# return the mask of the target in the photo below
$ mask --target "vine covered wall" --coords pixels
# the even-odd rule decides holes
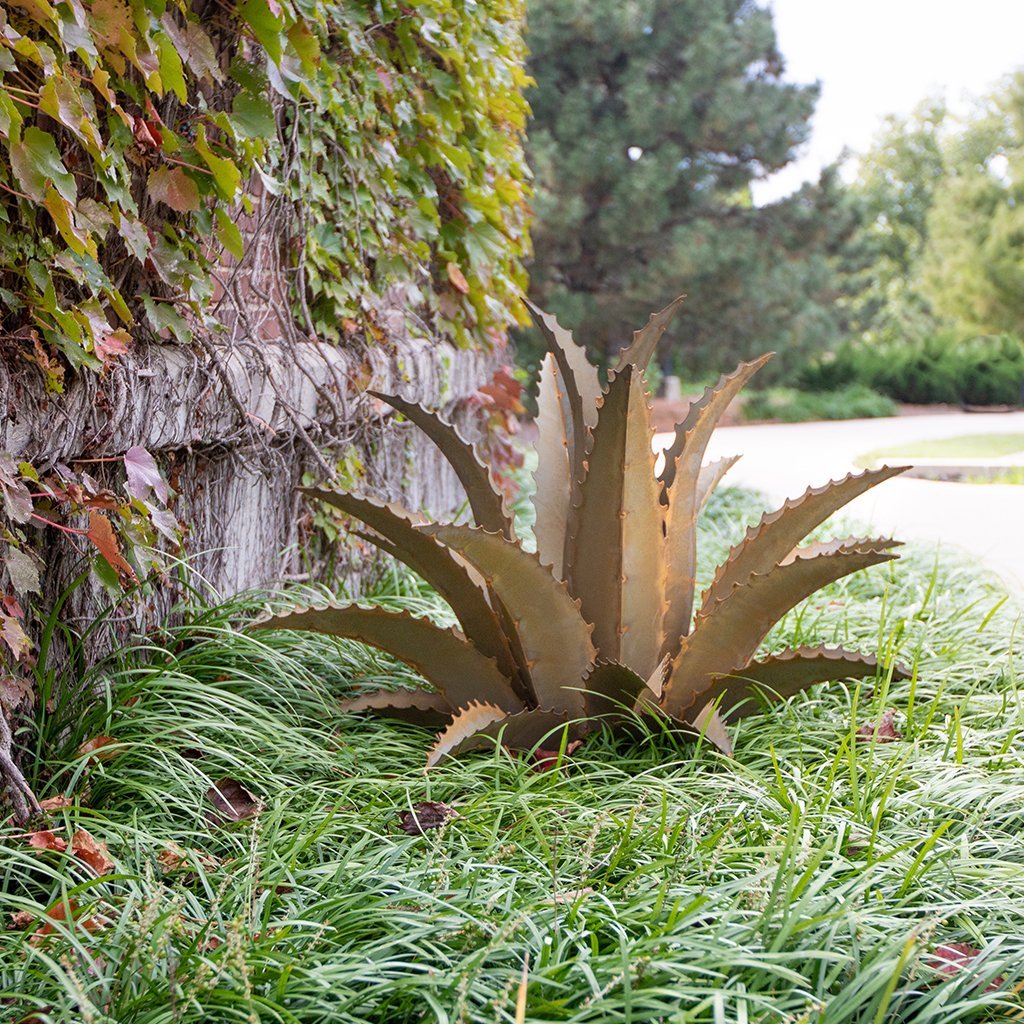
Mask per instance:
[[[490,343],[516,318],[525,247],[521,1],[426,0],[416,3],[303,0],[59,0],[16,0],[0,10],[0,331],[61,390],[67,368],[101,369],[125,353],[145,332],[189,344],[197,329],[214,334],[232,318],[219,315],[239,269],[268,249],[284,283],[275,328],[294,320],[301,337],[338,342],[355,335],[382,336],[378,299],[394,281],[405,285],[421,329],[465,345]]]
[[[0,6],[0,651],[0,720],[32,706],[54,615],[73,636],[87,630],[101,608],[118,640],[165,617],[182,594],[179,556],[222,593],[311,570],[309,536],[320,527],[294,491],[299,482],[360,475],[397,499],[447,512],[456,490],[432,451],[421,451],[364,390],[403,391],[438,406],[470,433],[506,408],[483,385],[501,362],[506,328],[519,318],[527,247],[521,1],[391,0],[10,0]],[[0,729],[0,779],[17,788],[3,770],[12,735]]]

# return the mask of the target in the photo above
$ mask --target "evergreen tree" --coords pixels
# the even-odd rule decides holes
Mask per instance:
[[[751,202],[749,184],[784,166],[806,134],[818,89],[784,82],[770,11],[747,0],[533,0],[529,13],[530,72],[536,80],[529,145],[536,181],[532,296],[575,328],[601,358],[613,354],[651,309],[685,291],[689,296],[673,327],[677,364],[711,366],[773,346],[814,347],[836,334],[834,318],[824,305],[833,297],[827,263],[852,225],[841,189],[832,177],[780,203],[756,209]],[[666,345],[668,368],[673,368],[673,347]]]

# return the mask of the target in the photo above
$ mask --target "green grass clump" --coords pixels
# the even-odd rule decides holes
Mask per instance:
[[[786,388],[774,388],[748,393],[741,410],[745,420],[772,420],[786,422],[800,422],[882,417],[896,415],[899,406],[891,399],[874,391],[862,384],[853,384],[831,391],[815,392]]]
[[[1012,604],[970,568],[935,562],[929,552],[911,550],[903,561],[846,579],[786,616],[770,640],[773,647],[813,640],[896,653],[915,673],[907,682],[823,687],[740,723],[735,761],[653,727],[624,742],[596,734],[560,770],[539,772],[500,749],[464,756],[423,774],[423,731],[399,723],[337,714],[335,701],[354,687],[412,683],[407,669],[346,642],[309,634],[246,632],[239,627],[262,602],[245,598],[196,612],[191,622],[122,652],[81,681],[102,698],[77,719],[39,707],[35,784],[41,797],[68,795],[73,806],[54,813],[49,828],[65,837],[81,827],[107,843],[116,870],[96,879],[72,856],[33,849],[18,828],[4,827],[0,869],[8,911],[36,916],[0,933],[0,1019],[120,1024],[511,1022],[524,962],[528,960],[527,1020],[578,1022],[958,1022],[1008,1019],[1021,1005],[1011,990],[1024,976],[1024,715]],[[735,491],[718,497],[702,529],[705,577],[759,507]],[[258,816],[235,824],[212,826],[207,788],[225,775],[238,780],[263,802]],[[436,832],[410,837],[398,828],[398,813],[423,800],[444,801],[459,813]],[[928,957],[937,946],[955,941],[981,950],[968,969],[943,978]],[[893,707],[903,740],[886,744],[858,741],[856,731]],[[393,605],[442,614],[436,598],[398,579],[386,598]],[[120,753],[105,761],[77,752],[84,739],[113,736]],[[38,917],[57,905],[67,919],[40,938]]]

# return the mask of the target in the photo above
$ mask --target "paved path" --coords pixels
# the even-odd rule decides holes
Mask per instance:
[[[1024,412],[1004,414],[950,414],[828,422],[721,427],[715,432],[707,455],[710,459],[738,453],[743,456],[726,477],[726,482],[759,490],[777,507],[785,498],[801,495],[806,487],[841,477],[854,468],[854,458],[869,451],[907,442],[977,433],[1024,433]],[[978,559],[1018,592],[1024,592],[1024,485],[976,485],[898,478],[885,482],[847,506],[848,514],[871,526],[873,531],[960,548]],[[654,446],[659,449],[669,443],[672,435],[657,435]]]

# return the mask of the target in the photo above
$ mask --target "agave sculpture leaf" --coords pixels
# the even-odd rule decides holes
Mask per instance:
[[[675,301],[636,332],[602,390],[596,368],[553,316],[534,310],[551,349],[542,366],[538,399],[535,552],[523,548],[500,492],[474,446],[443,418],[402,397],[377,394],[424,431],[446,456],[466,491],[475,526],[428,522],[400,507],[346,492],[313,488],[306,491],[363,522],[363,535],[422,575],[450,604],[461,629],[445,629],[414,615],[352,604],[303,607],[259,621],[261,627],[315,630],[373,645],[408,663],[428,681],[430,690],[370,693],[343,704],[347,711],[372,710],[427,724],[447,723],[428,756],[428,766],[464,749],[499,739],[510,747],[528,749],[559,726],[578,739],[602,721],[619,722],[657,710],[731,752],[726,722],[823,681],[871,676],[880,668],[872,656],[824,647],[793,649],[758,659],[757,651],[777,620],[821,587],[855,571],[895,558],[895,541],[883,538],[851,538],[800,545],[810,532],[857,495],[902,471],[900,467],[872,470],[816,487],[763,517],[721,564],[695,612],[696,522],[708,496],[736,459],[703,462],[710,437],[725,408],[769,356],[742,364],[692,404],[657,470],[644,372],[680,300]]]

